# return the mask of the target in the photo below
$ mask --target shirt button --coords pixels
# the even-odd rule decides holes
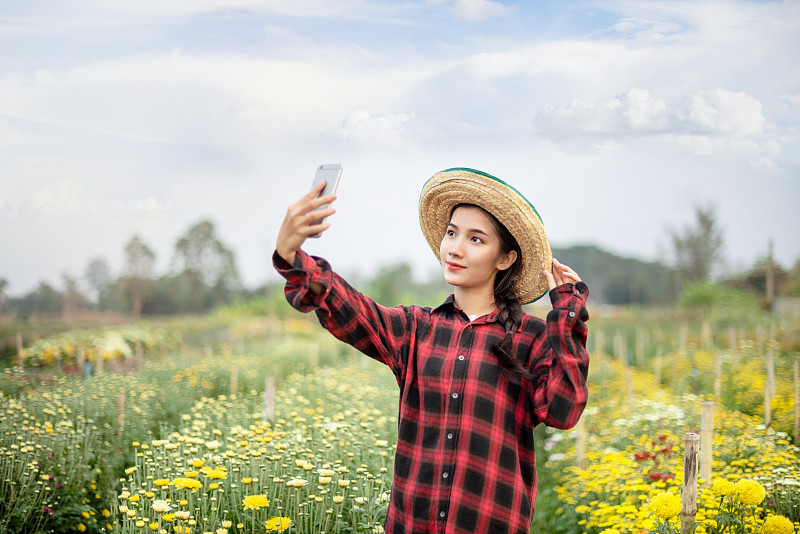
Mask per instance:
[[[448,478],[449,474],[446,472],[444,472],[442,476],[444,477],[442,478],[446,478],[444,479]]]
[[[439,516],[442,518],[444,518],[446,514],[446,512],[444,511],[440,511]]]
[[[452,439],[453,437],[453,433],[448,433],[447,435],[447,439]]]
[[[570,311],[568,315],[570,316],[568,317],[575,317],[575,313],[574,311]]]
[[[457,392],[453,392],[451,395],[453,399],[457,399],[459,395],[458,394]]]
[[[465,356],[464,355],[460,355],[459,354],[458,359],[463,361],[465,358]]]

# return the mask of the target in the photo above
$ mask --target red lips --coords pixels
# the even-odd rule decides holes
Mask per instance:
[[[458,271],[464,269],[465,267],[461,265],[450,262],[446,262],[447,268],[452,271]]]

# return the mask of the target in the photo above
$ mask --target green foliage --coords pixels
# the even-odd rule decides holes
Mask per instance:
[[[735,313],[759,310],[763,307],[758,298],[748,291],[734,289],[724,285],[706,282],[693,282],[685,285],[680,297],[680,304],[685,307],[697,309],[706,312],[714,311],[718,312]]]

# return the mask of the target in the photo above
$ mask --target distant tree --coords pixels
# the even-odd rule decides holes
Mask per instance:
[[[414,289],[415,285],[413,279],[411,266],[405,262],[398,262],[398,263],[382,266],[372,278],[369,287],[369,294],[375,301],[386,306],[395,306],[401,304],[411,304],[410,300],[413,300]]]
[[[209,220],[203,220],[192,226],[176,243],[172,263],[174,270],[190,281],[192,298],[194,311],[202,311],[208,290],[212,293],[211,299],[216,304],[229,301],[235,292],[240,289],[240,280],[233,252],[223,244],[216,234],[215,225]]]
[[[90,289],[94,294],[95,301],[100,309],[101,306],[102,294],[111,284],[112,280],[111,271],[106,261],[102,258],[97,258],[91,259],[84,272],[84,277]]]
[[[141,239],[138,235],[134,235],[125,247],[125,279],[127,292],[130,298],[131,308],[131,317],[135,320],[140,320],[148,285],[152,277],[155,260],[155,254]]]
[[[5,294],[6,288],[8,287],[9,283],[5,278],[0,278],[0,316],[2,316],[3,312],[3,307],[2,309],[3,301],[6,295]]]
[[[723,236],[716,219],[716,214],[713,205],[695,208],[695,224],[684,228],[682,232],[672,230],[670,231],[675,257],[675,268],[680,277],[680,285],[685,281],[708,281],[714,269],[722,259]]]
[[[86,303],[86,297],[81,293],[76,279],[67,273],[62,273],[62,280],[63,289],[62,294],[62,315],[63,319],[68,320],[74,317],[79,308]]]
[[[36,289],[18,299],[14,299],[15,306],[20,314],[24,317],[34,314],[55,314],[61,312],[62,304],[62,296],[60,292],[45,282],[41,280]]]

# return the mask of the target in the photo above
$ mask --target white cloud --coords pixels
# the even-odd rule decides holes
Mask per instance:
[[[386,114],[388,115],[372,114],[365,110],[357,110],[349,115],[344,121],[342,127],[337,130],[337,135],[344,139],[351,139],[363,142],[396,144],[402,141],[404,136],[406,123],[414,118],[414,113]]]
[[[766,122],[759,99],[742,92],[732,92],[724,89],[704,90],[670,102],[653,96],[646,89],[632,88],[617,97],[588,102],[576,99],[563,109],[551,104],[545,104],[535,116],[535,123],[542,135],[557,140],[570,139],[576,136],[659,134],[676,145],[697,154],[710,154],[734,150],[753,152],[761,150],[774,154],[782,149],[774,140],[761,139]]]
[[[712,90],[700,91],[688,97],[684,111],[690,124],[690,128],[695,132],[729,135],[743,137],[762,134],[766,120],[762,113],[762,104],[758,99],[743,92],[733,92],[720,88]]]
[[[558,108],[551,104],[547,104],[540,110],[535,119],[537,127],[545,134],[564,135],[577,132],[602,134],[617,133],[658,132],[665,130],[669,122],[667,105],[664,100],[652,97],[648,89],[632,88],[624,93],[613,98],[589,102],[575,100],[565,108]]]
[[[500,2],[491,0],[455,0],[451,8],[454,14],[458,18],[468,20],[479,20],[508,15],[512,8]]]
[[[31,194],[31,205],[34,211],[38,211],[45,215],[59,217],[74,214],[81,208],[81,202],[77,194],[78,188],[75,184],[67,180],[60,181],[55,191],[50,187],[44,187],[38,188]]]
[[[143,201],[137,201],[133,200],[128,202],[128,206],[135,210],[143,212],[149,216],[157,218],[166,218],[169,213],[171,207],[171,203],[159,203],[153,196],[149,196]]]

